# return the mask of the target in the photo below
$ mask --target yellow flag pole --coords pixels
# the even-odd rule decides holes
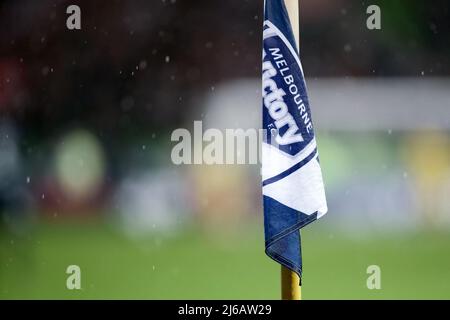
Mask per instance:
[[[281,295],[283,300],[301,300],[301,289],[299,276],[294,272],[283,266],[281,266]],[[285,0],[285,4],[288,12],[296,43],[298,49],[299,45],[299,0]]]
[[[299,0],[285,0],[285,4],[289,15],[289,17],[294,35],[297,46],[298,48],[300,39],[299,32]]]
[[[282,300],[301,300],[301,286],[299,286],[299,281],[300,281],[299,277],[296,273],[285,267],[281,265],[281,294]]]

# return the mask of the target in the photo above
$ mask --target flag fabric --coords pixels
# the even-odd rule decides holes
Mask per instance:
[[[301,245],[300,229],[321,217],[327,212],[327,207],[321,170],[304,76],[287,10],[283,0],[265,0],[264,10],[262,78],[263,116],[264,141],[262,143],[262,187],[264,211],[265,242],[266,254],[273,259],[301,276],[302,272]]]

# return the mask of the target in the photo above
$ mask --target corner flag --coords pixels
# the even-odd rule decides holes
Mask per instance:
[[[304,76],[287,10],[283,0],[265,0],[264,13],[262,75],[263,125],[265,136],[262,145],[262,188],[264,207],[265,246],[267,255],[287,268],[301,276],[302,270],[300,229],[324,215],[327,211],[327,207],[318,154]]]

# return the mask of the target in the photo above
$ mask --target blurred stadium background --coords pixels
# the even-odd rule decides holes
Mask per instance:
[[[259,127],[262,1],[161,0],[143,1],[75,1],[82,9],[82,31],[67,31],[65,9],[72,1],[10,1],[0,3],[0,247],[0,299],[140,298],[145,299],[279,298],[279,266],[264,255],[259,166],[174,166],[170,159],[172,130],[182,127],[191,129],[194,120],[203,120],[207,128]],[[450,26],[448,1],[389,1],[301,0],[301,55],[309,89],[329,203],[329,216],[302,231],[304,264],[304,299],[450,298]],[[369,31],[366,27],[366,7],[378,3],[382,11],[382,31]],[[82,290],[66,290],[66,268],[73,263],[82,267]],[[366,289],[366,267],[376,264],[382,268],[382,290]]]

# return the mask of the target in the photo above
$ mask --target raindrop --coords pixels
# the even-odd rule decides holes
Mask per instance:
[[[147,62],[146,60],[142,60],[139,64],[139,69],[143,70],[144,69],[147,67]]]

